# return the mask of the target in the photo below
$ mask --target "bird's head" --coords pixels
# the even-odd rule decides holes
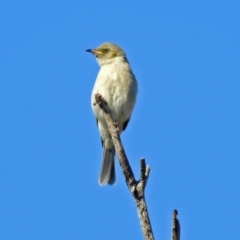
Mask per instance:
[[[113,62],[116,57],[121,57],[126,60],[126,56],[124,52],[121,48],[114,44],[110,43],[104,43],[95,49],[88,49],[85,51],[93,53],[94,54],[99,64],[102,65],[107,64]]]

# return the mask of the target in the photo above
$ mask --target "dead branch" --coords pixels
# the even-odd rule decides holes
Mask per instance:
[[[172,220],[172,231],[171,240],[180,240],[180,225],[179,221],[177,217],[178,211],[176,210],[173,211]]]
[[[146,166],[145,159],[140,159],[140,179],[136,180],[128,160],[121,141],[119,134],[119,130],[116,124],[112,119],[106,107],[105,108],[106,103],[100,94],[96,94],[95,97],[96,102],[102,110],[106,122],[112,137],[115,148],[119,161],[126,183],[134,199],[137,209],[141,227],[143,234],[145,240],[154,240],[153,232],[152,229],[148,213],[147,206],[145,200],[144,192],[147,182],[150,170],[150,166]]]

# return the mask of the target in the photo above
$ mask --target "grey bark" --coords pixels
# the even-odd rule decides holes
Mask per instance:
[[[172,231],[171,240],[180,240],[180,224],[178,218],[177,219],[178,211],[176,210],[173,211],[172,220]]]
[[[140,223],[143,235],[145,240],[154,240],[154,237],[146,204],[144,191],[146,186],[150,171],[150,167],[146,165],[144,158],[140,159],[140,179],[136,180],[133,173],[126,154],[120,139],[119,130],[116,123],[112,120],[110,115],[105,106],[107,104],[104,100],[100,94],[96,94],[95,97],[96,102],[93,104],[98,104],[101,109],[102,109],[104,117],[112,137],[114,145],[125,180],[128,187],[136,205],[138,213]],[[174,209],[172,217],[172,225],[171,240],[180,240],[180,224],[177,216],[178,212]]]
[[[97,94],[95,96],[96,101],[95,104],[98,104],[101,109],[102,109],[104,117],[112,137],[115,148],[119,161],[126,183],[132,195],[137,208],[138,214],[143,235],[145,240],[154,240],[154,238],[146,203],[144,192],[149,174],[150,170],[149,166],[146,166],[145,159],[140,159],[140,179],[136,180],[128,160],[125,152],[119,135],[119,131],[116,122],[115,124],[105,106],[106,102],[104,100],[101,95]]]

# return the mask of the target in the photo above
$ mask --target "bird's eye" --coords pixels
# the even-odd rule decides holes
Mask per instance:
[[[109,51],[108,49],[104,49],[103,52],[106,53]]]

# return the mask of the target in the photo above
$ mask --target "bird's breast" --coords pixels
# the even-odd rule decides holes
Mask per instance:
[[[115,121],[126,121],[130,116],[135,102],[137,91],[137,84],[134,76],[131,71],[128,64],[122,63],[124,64],[116,64],[118,65],[111,64],[102,66],[97,77],[93,90],[92,95],[92,102],[94,102],[94,97],[96,93],[101,94],[107,103],[113,117]],[[95,108],[99,106],[94,106],[93,110],[98,116],[99,111]]]

